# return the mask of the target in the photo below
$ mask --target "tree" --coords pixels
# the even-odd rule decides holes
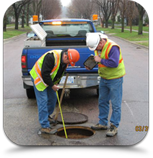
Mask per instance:
[[[5,13],[3,20],[3,31],[6,32],[7,20],[7,14]]]
[[[127,5],[127,0],[120,0],[119,4],[119,8],[121,16],[121,21],[122,27],[121,32],[124,32],[124,21],[126,13]]]
[[[81,18],[90,19],[93,12],[93,5],[92,1],[86,0],[72,0],[71,4],[68,8],[68,16],[72,18]]]
[[[24,5],[25,6],[28,2],[29,4],[30,0],[23,0],[18,2],[17,2],[12,5],[13,9],[14,9],[15,21],[15,29],[18,29],[18,22],[21,11]]]
[[[110,0],[94,0],[94,1],[100,8],[100,10],[103,15],[105,22],[105,27],[108,28],[108,21],[110,17],[112,11],[111,2]]]
[[[130,33],[132,33],[132,23],[134,14],[135,6],[134,2],[133,1],[129,1],[127,5],[127,9],[128,7],[127,11],[128,23],[128,24],[130,27]]]
[[[139,14],[139,24],[138,31],[138,35],[142,35],[143,33],[143,17],[145,13],[145,9],[139,4],[135,2],[135,4],[138,10]]]
[[[6,29],[8,22],[9,24],[9,19],[8,21],[9,16],[13,16],[13,9],[11,5],[7,10],[4,15],[3,22],[3,31],[5,31],[6,33],[7,29]]]
[[[29,13],[30,9],[29,11],[30,4],[29,2],[26,6],[26,26],[29,26]]]
[[[112,29],[114,29],[115,18],[118,11],[119,5],[119,0],[111,0],[112,6],[112,11],[111,15],[112,21]]]
[[[24,28],[24,24],[25,12],[25,6],[24,4],[22,11],[21,10],[22,14],[21,19],[22,19],[21,23],[21,27]]]
[[[61,12],[61,4],[60,0],[44,0],[42,1],[41,10],[41,14],[42,14],[44,19],[48,19],[57,18],[60,16]]]
[[[97,6],[98,14],[100,19],[101,27],[104,28],[104,18],[102,14],[101,15],[101,10],[99,6]]]

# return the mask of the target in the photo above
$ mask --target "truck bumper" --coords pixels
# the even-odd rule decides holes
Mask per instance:
[[[91,74],[69,74],[69,75],[66,86],[65,88],[70,89],[85,88],[97,87],[99,84],[100,78],[98,74],[94,73],[93,74],[89,73]],[[61,80],[59,85],[60,87],[61,88],[62,88],[65,80],[66,76],[63,76]]]
[[[23,84],[25,89],[29,89],[33,87],[33,83],[32,82],[30,74],[29,76],[22,76]]]
[[[88,73],[85,74],[81,73],[76,75],[71,73],[68,78],[67,83],[65,88],[69,89],[73,89],[88,88],[98,88],[99,82],[100,82],[100,78],[98,74],[99,73],[92,73],[88,74]],[[23,75],[22,80],[23,78],[24,87],[25,89],[32,88],[33,86],[33,82],[32,84],[31,78],[30,76],[26,76],[25,78]],[[63,87],[63,86],[66,76],[63,76],[59,84],[60,89],[64,88]]]

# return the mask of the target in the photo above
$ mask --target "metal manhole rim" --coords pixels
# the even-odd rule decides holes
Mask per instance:
[[[63,112],[63,114],[65,124],[79,124],[84,123],[88,121],[88,116],[84,114],[76,112]],[[64,118],[66,117],[64,115],[71,115],[69,114],[73,115],[72,114],[76,116],[76,115],[80,116],[83,116],[85,118],[82,119],[83,118],[79,118],[81,119],[83,120],[77,120],[72,122],[72,119],[71,121]],[[57,119],[58,123],[62,123],[61,117],[60,114],[61,116],[60,112]],[[77,116],[77,118],[78,118],[78,117]]]
[[[66,130],[72,129],[76,129],[79,130],[77,129],[87,130],[93,133],[92,134],[92,135],[89,136],[84,138],[76,138],[78,139],[74,138],[75,139],[71,138],[67,138],[69,139],[74,140],[80,139],[78,140],[83,139],[87,139],[95,135],[95,131],[89,127],[87,126],[65,126]],[[64,129],[65,128],[61,127],[59,129],[58,127],[56,134],[55,135],[63,139],[67,139],[65,138],[63,137],[58,135],[58,131],[59,132],[63,131],[64,133]]]

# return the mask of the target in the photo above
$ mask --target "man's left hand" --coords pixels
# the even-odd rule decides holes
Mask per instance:
[[[94,59],[95,61],[100,63],[101,62],[101,58],[98,56],[94,56]]]

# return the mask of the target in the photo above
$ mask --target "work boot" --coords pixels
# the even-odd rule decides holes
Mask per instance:
[[[48,120],[50,123],[51,124],[55,124],[55,121],[52,117],[48,116]]]
[[[99,124],[97,124],[93,126],[91,126],[91,129],[96,130],[107,130],[107,126],[102,125],[98,123]]]
[[[115,136],[118,132],[118,128],[112,124],[111,125],[109,130],[106,134],[106,136],[111,137]]]
[[[58,131],[55,129],[53,129],[50,127],[46,128],[41,128],[41,133],[52,134],[54,134]]]

